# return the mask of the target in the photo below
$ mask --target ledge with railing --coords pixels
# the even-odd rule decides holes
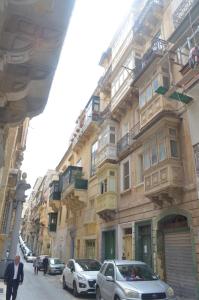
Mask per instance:
[[[118,156],[123,155],[121,154],[128,150],[135,141],[136,140],[136,136],[140,131],[140,122],[139,122],[125,135],[118,141],[117,146],[117,152]]]
[[[173,15],[173,19],[174,27],[177,28],[184,19],[189,12],[192,7],[195,2],[196,4],[196,0],[184,0],[184,2],[183,0],[175,11]]]

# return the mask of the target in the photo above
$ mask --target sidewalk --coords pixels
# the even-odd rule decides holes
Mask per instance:
[[[6,287],[4,283],[2,282],[4,281],[0,281],[0,300],[5,300],[6,298]]]

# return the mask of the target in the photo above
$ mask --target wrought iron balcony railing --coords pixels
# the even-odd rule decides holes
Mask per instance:
[[[119,157],[123,152],[124,152],[129,149],[130,146],[134,143],[136,135],[139,133],[140,129],[140,122],[139,122],[125,135],[121,138],[117,144],[117,153]]]
[[[173,20],[174,26],[176,29],[183,20],[186,16],[192,7],[192,5],[197,1],[195,0],[183,0],[175,11],[173,15]]]

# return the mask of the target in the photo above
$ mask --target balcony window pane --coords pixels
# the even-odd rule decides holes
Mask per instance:
[[[95,174],[96,172],[96,160],[98,145],[98,141],[97,141],[92,145],[91,152],[91,176]]]
[[[166,157],[166,152],[164,140],[163,140],[159,142],[159,161],[161,161],[165,159]]]
[[[170,140],[170,145],[171,153],[171,157],[178,158],[179,157],[178,150],[178,145],[176,140]]]
[[[152,87],[153,86],[149,85],[146,90],[146,101],[148,102],[152,97]]]
[[[151,149],[151,159],[152,165],[157,163],[158,157],[157,148],[157,144],[155,138],[152,142]]]
[[[169,135],[172,137],[176,138],[177,132],[176,134],[176,129],[172,128],[169,128]]]
[[[152,81],[153,93],[156,93],[154,92],[158,89],[159,83],[158,82],[158,78],[156,78]]]
[[[115,134],[114,133],[110,133],[110,142],[111,144],[115,144]]]
[[[151,163],[150,160],[150,148],[149,144],[146,144],[144,147],[144,168],[145,170],[149,168],[150,168]]]
[[[140,107],[143,107],[145,105],[146,101],[145,93],[141,93],[143,94],[140,94],[139,99],[139,103]]]

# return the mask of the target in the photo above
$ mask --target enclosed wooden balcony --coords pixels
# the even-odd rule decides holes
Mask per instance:
[[[73,166],[69,166],[66,170],[62,175],[62,193],[61,198],[63,203],[70,206],[71,209],[75,209],[81,207],[82,207],[86,204],[87,200],[87,198],[88,180],[81,178],[83,177],[82,168],[80,167]]]
[[[60,206],[61,194],[61,182],[59,180],[55,180],[51,182],[50,187],[49,204],[49,205],[53,210],[57,211]]]
[[[96,166],[99,167],[104,163],[107,162],[113,162],[117,160],[117,149],[116,145],[108,144],[101,149],[97,151]]]
[[[156,203],[162,206],[164,202],[172,204],[173,203],[177,203],[181,200],[180,198],[182,194],[183,188],[183,169],[181,161],[178,161],[170,159],[163,162],[165,163],[158,164],[152,169],[144,172],[145,196],[149,198]]]
[[[143,44],[148,40],[150,36],[153,36],[153,32],[156,30],[157,26],[161,23],[163,10],[164,8],[164,2],[166,2],[167,1],[157,0],[148,0],[138,16],[133,27],[134,39],[136,41],[140,44],[142,45]]]
[[[99,124],[100,114],[100,98],[97,96],[92,96],[85,108],[84,110],[79,117],[77,121],[77,125],[71,139],[73,149],[76,150],[80,149],[82,145],[86,142],[89,137],[96,129],[98,124]]]
[[[199,43],[199,26],[193,28],[192,33],[188,36],[186,41],[178,50],[176,54],[176,61],[178,64],[182,66],[180,70],[181,75],[179,79],[176,83],[176,88],[174,91],[174,93],[178,94],[181,89],[183,92],[184,99],[180,97],[176,98],[175,100],[183,102],[187,105],[193,98],[197,98],[198,96],[199,86],[198,88],[199,82],[199,55],[194,55],[194,53],[197,53],[197,50],[194,50],[194,46],[195,48]],[[169,95],[173,92],[169,90]],[[199,12],[199,3],[198,5],[198,14]],[[198,16],[198,20],[199,22],[199,18]]]
[[[115,192],[106,192],[106,193],[98,195],[96,200],[97,202],[96,208],[96,212],[103,220],[108,221],[114,218],[117,208],[117,193]]]

